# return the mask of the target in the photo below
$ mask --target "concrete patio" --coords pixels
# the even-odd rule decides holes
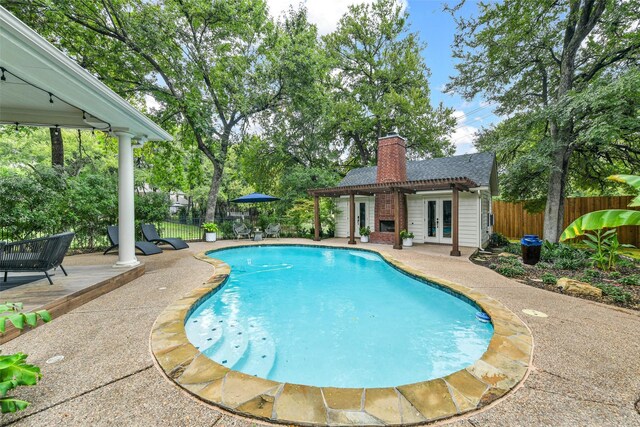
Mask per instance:
[[[154,364],[149,348],[149,335],[154,321],[167,305],[208,279],[212,272],[211,266],[194,258],[194,254],[205,250],[239,244],[233,241],[220,241],[212,244],[192,243],[190,249],[179,251],[167,250],[159,255],[144,258],[146,274],[61,316],[46,324],[3,345],[3,353],[22,351],[30,355],[28,361],[42,366],[43,378],[38,386],[18,390],[18,396],[32,402],[32,406],[20,413],[1,417],[1,425],[133,425],[248,426],[257,424],[255,420],[241,419],[200,403],[166,380]],[[448,257],[449,247],[421,245],[399,251],[387,246],[374,246],[402,262],[427,274],[474,288],[502,302],[528,325],[534,336],[534,366],[527,380],[513,392],[485,409],[461,418],[440,423],[463,427],[548,425],[559,426],[640,426],[640,417],[635,406],[640,394],[640,313],[600,304],[534,288],[506,278],[468,261],[468,249],[461,258]],[[116,261],[116,256],[80,255],[66,258],[68,267]],[[530,317],[521,312],[528,308],[547,313],[547,318]],[[346,246],[346,239],[329,239],[320,243]],[[317,243],[300,239],[279,239],[281,243]],[[65,358],[49,365],[45,362],[58,354]]]

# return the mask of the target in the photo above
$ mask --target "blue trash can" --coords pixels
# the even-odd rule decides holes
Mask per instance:
[[[534,265],[538,263],[540,259],[541,252],[542,242],[538,235],[525,234],[521,241],[523,263],[530,265]]]

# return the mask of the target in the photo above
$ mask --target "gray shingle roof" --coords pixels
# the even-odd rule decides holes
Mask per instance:
[[[416,161],[407,161],[407,177],[408,181],[414,181],[464,177],[468,178],[476,183],[480,186],[489,186],[491,182],[491,176],[495,161],[495,154],[491,152],[483,152],[481,153],[468,154],[442,158],[438,158]],[[377,171],[377,167],[367,167],[350,170],[338,185],[338,187],[372,184],[376,183]]]

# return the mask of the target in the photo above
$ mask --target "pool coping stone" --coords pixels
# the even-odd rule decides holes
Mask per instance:
[[[225,284],[231,272],[229,265],[208,255],[220,249],[195,254],[196,258],[213,265],[214,273],[207,281],[167,307],[154,322],[151,334],[151,350],[158,366],[167,378],[200,400],[239,415],[276,423],[306,425],[407,425],[422,424],[458,416],[481,408],[503,397],[525,379],[531,365],[533,346],[531,331],[521,319],[498,301],[482,293],[452,282],[429,276],[377,250],[312,244],[270,243],[262,246],[304,246],[372,252],[380,256],[393,267],[418,280],[429,283],[480,308],[490,316],[495,330],[486,352],[472,365],[441,378],[393,387],[355,389],[320,387],[278,382],[252,376],[227,368],[206,357],[188,340],[184,326],[187,318],[201,303]],[[335,398],[341,395],[349,397],[349,402],[341,402]],[[362,394],[359,407],[354,404],[358,392]]]

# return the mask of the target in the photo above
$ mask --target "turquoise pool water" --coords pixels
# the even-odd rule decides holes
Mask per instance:
[[[398,271],[376,254],[364,251],[300,246],[252,246],[215,251],[208,256],[225,261],[232,267],[228,282],[196,308],[188,318],[185,326],[189,340],[211,359],[235,370],[276,381],[318,386],[351,387],[389,387],[441,377],[472,364],[486,351],[494,330],[491,324],[478,322],[475,315],[479,309],[464,300]]]

